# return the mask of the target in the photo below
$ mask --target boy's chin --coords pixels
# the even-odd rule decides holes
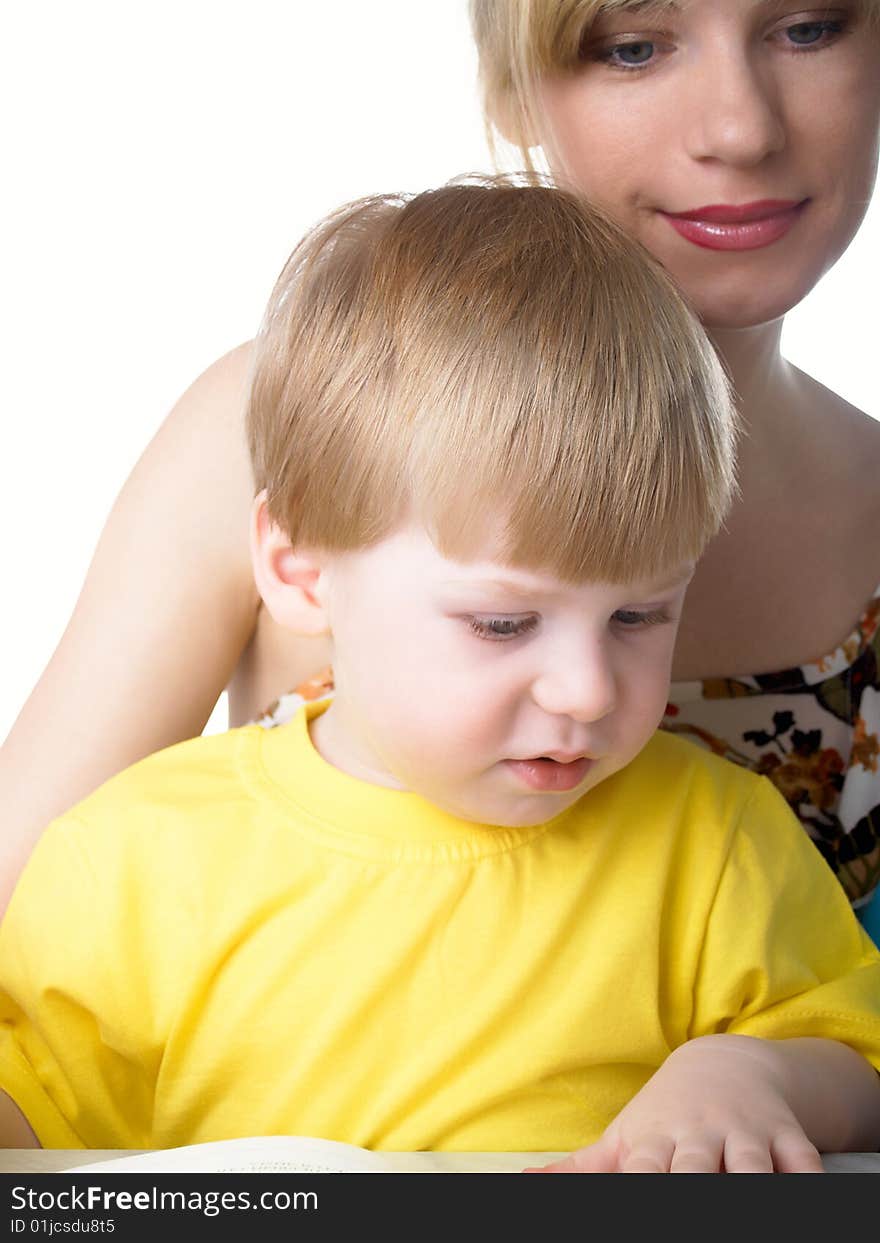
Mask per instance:
[[[561,814],[579,800],[581,793],[568,793],[564,795],[547,795],[527,797],[522,799],[489,801],[479,806],[447,806],[445,810],[463,820],[497,828],[526,828],[543,824]]]
[[[498,821],[498,827],[523,828],[541,825],[563,813],[576,803],[581,796],[574,797],[570,796],[564,799],[547,799],[538,805],[510,815]]]

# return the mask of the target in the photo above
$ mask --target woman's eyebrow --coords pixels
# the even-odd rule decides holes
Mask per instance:
[[[638,14],[657,12],[677,12],[687,8],[700,0],[625,0],[621,3],[614,3],[609,1],[596,7],[591,25],[603,19],[609,19],[622,14]],[[786,0],[753,0],[751,9],[781,10],[787,7]],[[821,7],[831,9],[833,0],[827,0]]]
[[[607,3],[599,5],[595,12],[593,23],[603,18],[611,18],[618,14],[640,13],[644,12],[677,10],[682,7],[678,0],[624,0],[624,3]]]

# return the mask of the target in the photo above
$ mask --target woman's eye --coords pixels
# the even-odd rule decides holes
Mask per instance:
[[[810,22],[801,22],[785,27],[782,32],[787,42],[797,47],[812,47],[826,44],[835,36],[841,33],[844,28],[845,22],[841,20],[818,20]]]
[[[468,618],[468,623],[473,632],[481,638],[493,640],[502,640],[514,638],[533,630],[537,624],[537,617],[481,617],[473,616]]]
[[[656,50],[655,44],[648,40],[639,40],[614,45],[597,50],[595,54],[598,59],[613,66],[627,69],[641,67],[647,64],[654,58]]]

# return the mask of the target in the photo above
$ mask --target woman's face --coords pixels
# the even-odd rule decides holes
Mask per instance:
[[[582,67],[574,74],[549,77],[539,89],[547,132],[541,135],[556,173],[609,211],[665,265],[709,327],[742,327],[776,319],[801,300],[850,243],[866,210],[876,174],[880,120],[880,36],[852,2],[810,7],[810,0],[681,0],[672,4],[641,4],[600,14],[582,43]]]

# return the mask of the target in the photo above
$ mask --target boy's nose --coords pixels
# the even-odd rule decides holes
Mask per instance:
[[[567,716],[584,723],[597,721],[605,717],[613,710],[616,700],[616,690],[614,674],[607,660],[598,655],[590,660],[569,662],[551,670],[544,670],[532,683],[532,697],[535,703],[549,714]]]

